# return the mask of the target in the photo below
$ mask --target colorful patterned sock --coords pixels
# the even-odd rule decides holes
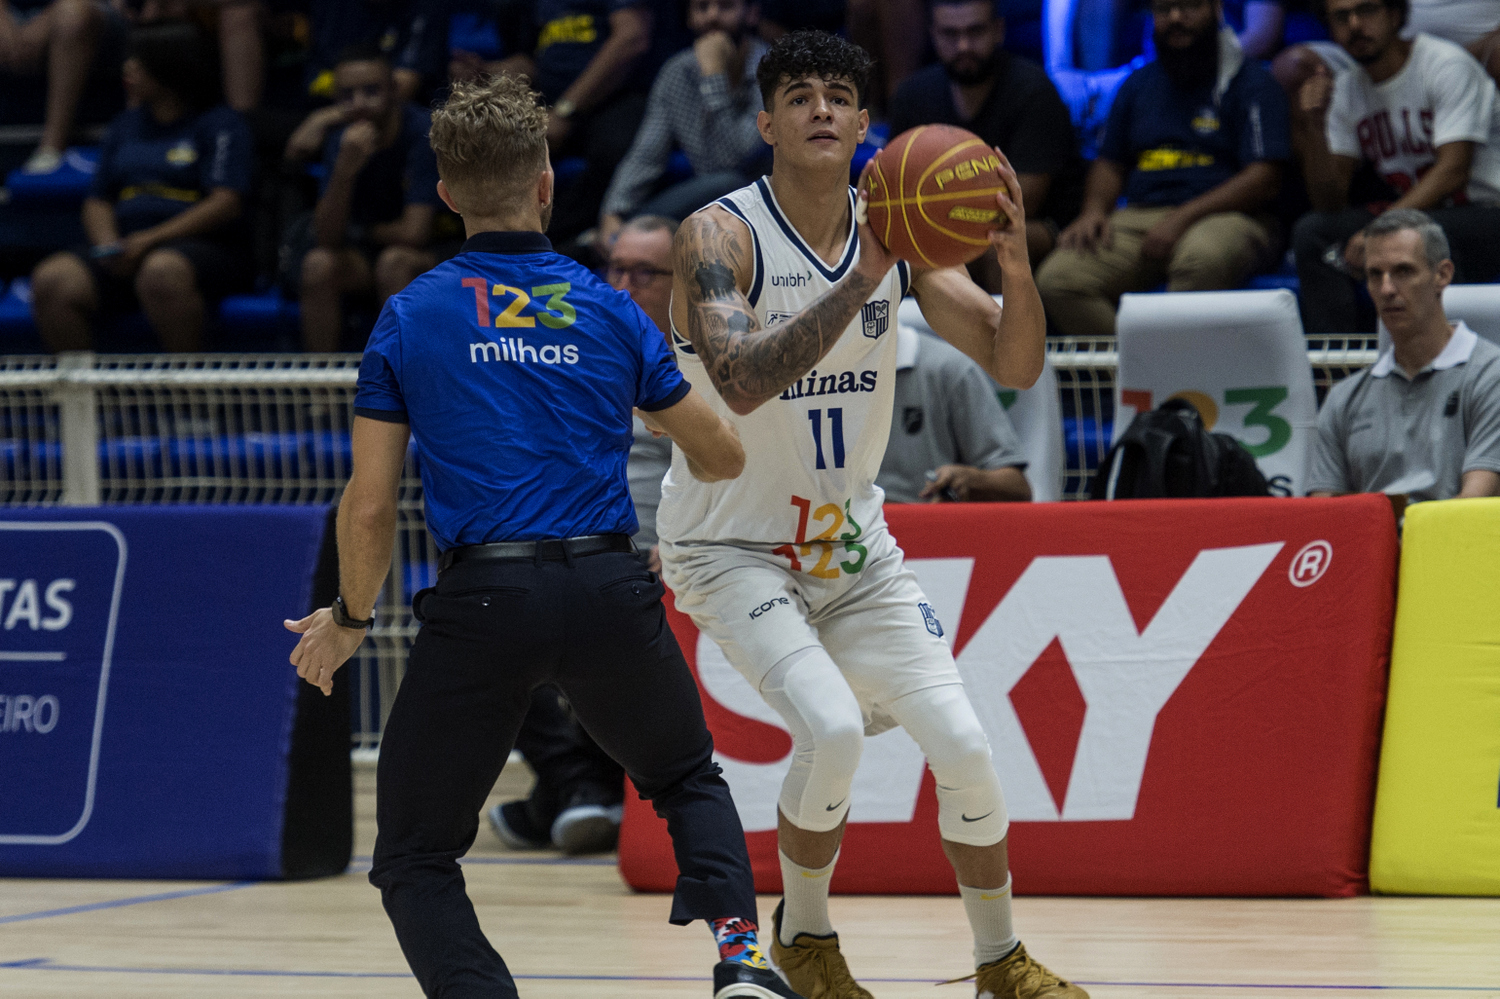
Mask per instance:
[[[754,968],[767,969],[769,965],[758,944],[757,935],[758,928],[756,923],[744,918],[722,918],[710,921],[709,925],[719,950],[721,960],[741,963]]]

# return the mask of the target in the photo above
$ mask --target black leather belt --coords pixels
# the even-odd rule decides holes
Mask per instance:
[[[631,538],[623,533],[614,533],[559,539],[489,543],[457,547],[443,552],[439,560],[439,572],[443,571],[460,562],[478,559],[535,559],[558,561],[610,552],[633,553],[637,550]]]

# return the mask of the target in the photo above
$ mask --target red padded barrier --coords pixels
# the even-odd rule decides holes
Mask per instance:
[[[954,642],[961,673],[990,739],[1011,813],[1010,853],[1017,892],[1025,894],[1349,896],[1365,891],[1371,812],[1395,593],[1396,538],[1390,505],[1379,495],[1325,500],[1189,500],[1030,505],[891,506],[886,517]],[[933,785],[904,733],[867,739],[834,891],[850,893],[953,893],[955,882],[939,846]],[[753,693],[670,605],[669,620],[698,676],[718,750],[746,826],[759,891],[781,890],[774,839],[775,791],[791,742]],[[663,823],[631,794],[620,841],[620,872],[638,890],[669,891],[677,873]]]

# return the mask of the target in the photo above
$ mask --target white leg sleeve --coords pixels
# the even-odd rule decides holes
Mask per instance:
[[[794,739],[793,761],[778,801],[782,812],[796,827],[817,833],[834,830],[848,813],[850,789],[860,757],[864,735],[863,715],[857,699],[833,661],[820,646],[798,650],[775,665],[761,684],[762,697],[783,717]]]
[[[1008,817],[998,777],[994,769],[987,739],[961,684],[948,684],[919,690],[898,699],[887,706],[890,713],[920,746],[936,779],[941,836],[946,840],[972,846],[990,846],[1002,840],[1008,832]]]

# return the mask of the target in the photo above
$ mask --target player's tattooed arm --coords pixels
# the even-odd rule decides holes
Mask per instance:
[[[762,329],[742,287],[749,285],[753,270],[753,246],[748,228],[721,209],[710,209],[691,216],[679,229],[674,246],[674,319],[686,333],[720,395],[734,412],[744,416],[786,389],[825,356],[873,290],[876,281],[855,270],[790,320]]]

